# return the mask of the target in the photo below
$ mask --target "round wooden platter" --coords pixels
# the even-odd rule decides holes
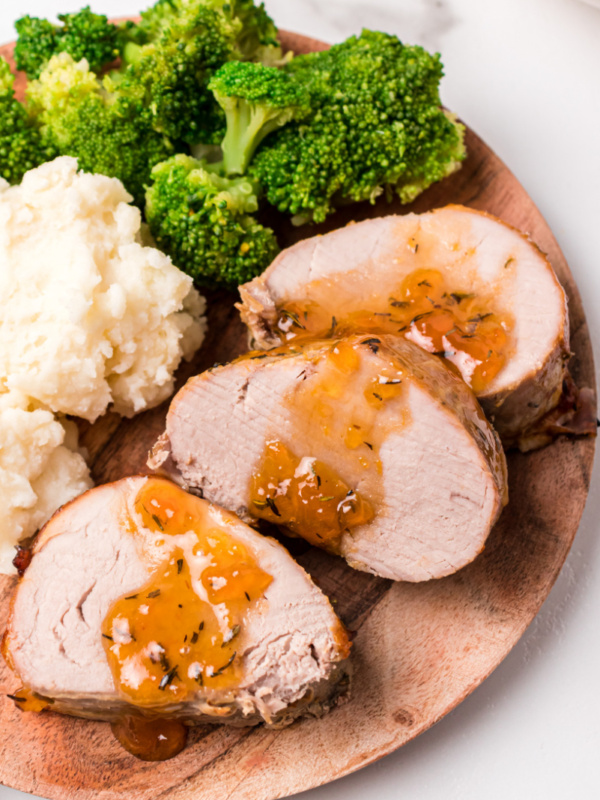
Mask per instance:
[[[356,635],[353,649],[354,675],[351,699],[320,720],[304,720],[282,730],[209,726],[193,729],[188,748],[171,762],[141,763],[119,747],[107,725],[48,714],[22,714],[4,694],[15,690],[17,683],[3,661],[0,668],[0,782],[20,790],[62,800],[147,800],[160,797],[181,800],[273,800],[334,780],[381,758],[429,728],[475,689],[511,650],[542,605],[564,562],[576,532],[588,491],[595,439],[562,439],[533,454],[509,453],[510,499],[480,558],[454,576],[421,584],[395,583],[351,570],[342,560],[294,541],[285,542],[331,600],[343,621]],[[282,218],[273,219],[283,245],[365,217],[426,210],[453,202],[492,212],[527,233],[547,253],[569,297],[573,357],[571,369],[578,385],[594,386],[593,359],[589,335],[576,285],[555,239],[530,197],[502,162],[470,129],[467,133],[468,158],[459,172],[426,192],[410,207],[384,203],[347,207],[319,228],[294,229]],[[145,470],[146,453],[163,429],[166,404],[128,421],[109,413],[92,426],[81,425],[82,443],[88,449],[94,478],[99,484]],[[246,350],[246,335],[229,293],[209,294],[209,332],[201,352],[179,372],[179,383],[217,362],[224,362]],[[326,48],[323,43],[293,34],[284,34],[284,43],[298,53]],[[14,579],[0,576],[0,632],[4,627]],[[5,55],[13,52],[10,45],[0,49]]]

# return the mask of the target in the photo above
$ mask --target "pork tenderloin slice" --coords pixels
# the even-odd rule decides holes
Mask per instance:
[[[340,539],[326,547],[344,556],[353,567],[396,580],[420,581],[451,574],[477,557],[507,498],[505,458],[497,436],[485,418],[470,388],[441,360],[400,337],[366,337],[362,335],[337,343],[353,350],[358,363],[342,377],[336,391],[330,360],[332,342],[306,344],[295,353],[282,350],[251,356],[192,378],[175,397],[168,413],[165,433],[157,442],[148,464],[153,469],[176,468],[173,479],[252,522],[259,514],[250,489],[264,459],[267,445],[277,439],[299,459],[314,459],[334,470],[347,487],[365,499],[373,509],[372,520],[342,531]],[[366,392],[373,390],[377,404],[380,375],[397,376],[399,394],[382,400],[370,417],[371,403],[365,405]],[[283,482],[272,497],[277,505],[288,490]],[[394,388],[394,378],[387,377],[381,388]],[[360,435],[348,443],[348,435],[359,428]],[[297,531],[316,544],[319,540]]]
[[[29,690],[53,701],[52,711],[100,720],[114,720],[139,708],[116,689],[102,637],[102,624],[115,601],[138,592],[159,564],[134,505],[139,491],[155,478],[132,477],[92,489],[56,513],[38,537],[31,563],[17,586],[3,648],[10,665]],[[349,647],[345,632],[326,598],[280,544],[257,533],[228,512],[196,499],[205,506],[206,518],[214,528],[224,530],[247,548],[272,580],[259,603],[246,614],[235,644],[242,673],[237,685],[224,689],[201,688],[177,703],[164,702],[160,707],[144,706],[143,712],[182,720],[188,724],[215,722],[246,725],[262,722],[275,726],[286,725],[301,715],[319,715],[329,708],[347,684]],[[135,521],[138,533],[133,534],[130,519]]]
[[[470,295],[480,298],[502,320],[508,336],[504,365],[492,380],[476,391],[479,400],[506,445],[514,445],[521,433],[558,404],[569,355],[569,331],[566,297],[547,258],[527,236],[491,215],[461,206],[453,205],[419,215],[389,216],[366,220],[323,235],[302,241],[282,252],[261,276],[240,287],[241,298],[240,313],[258,347],[267,349],[278,344],[295,329],[280,317],[282,308],[298,306],[339,323],[358,311],[387,312],[388,299],[394,296],[403,280],[419,269],[439,270],[448,285],[448,297]],[[435,348],[410,325],[404,334],[432,352]],[[457,359],[456,363],[468,382],[470,365],[465,370]],[[372,323],[381,323],[384,317],[372,317]]]

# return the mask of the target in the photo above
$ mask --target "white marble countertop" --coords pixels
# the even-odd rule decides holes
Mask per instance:
[[[490,145],[520,179],[550,224],[567,258],[582,294],[599,364],[600,355],[600,11],[576,0],[504,0],[496,3],[465,0],[265,0],[279,26],[333,42],[359,31],[363,26],[395,33],[408,43],[417,43],[441,51],[446,70],[442,91],[443,103],[457,112]],[[356,774],[299,796],[304,800],[439,800],[562,800],[566,797],[596,800],[600,794],[600,470],[596,469],[581,526],[564,569],[543,609],[512,653],[484,684],[435,727],[400,750]],[[3,2],[0,9],[0,42],[14,38],[12,19],[26,13],[43,16],[79,8],[83,3],[72,0],[22,0],[18,3]],[[141,5],[135,0],[89,0],[94,10],[114,15],[134,14]],[[0,786],[0,800],[16,800],[27,796]]]

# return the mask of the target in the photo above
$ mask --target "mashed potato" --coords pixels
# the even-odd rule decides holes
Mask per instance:
[[[175,267],[167,256],[142,242],[141,214],[118,179],[77,172],[77,160],[63,156],[25,174],[21,185],[11,187],[0,178],[0,444],[0,572],[11,572],[15,543],[37,531],[58,507],[92,486],[86,463],[78,451],[75,424],[59,421],[53,414],[71,414],[94,421],[111,405],[116,412],[129,416],[165,400],[173,391],[173,374],[182,358],[190,358],[203,341],[205,329],[205,300],[193,288],[191,279]]]
[[[77,172],[77,159],[61,157],[27,173],[19,186],[0,185],[0,392],[17,390],[52,411],[79,416],[94,422],[112,403],[116,412],[128,416],[166,400],[173,390],[173,375],[182,357],[189,358],[200,345],[205,334],[204,299],[193,289],[191,279],[175,267],[164,253],[141,244],[141,212],[129,204],[131,198],[117,179]]]
[[[0,505],[2,512],[0,519],[0,572],[14,572],[12,565],[16,544],[21,538],[32,535],[51,515],[56,509],[92,486],[87,466],[82,456],[76,451],[77,433],[73,423],[66,423],[68,430],[49,411],[31,408],[30,401],[18,392],[0,394]]]

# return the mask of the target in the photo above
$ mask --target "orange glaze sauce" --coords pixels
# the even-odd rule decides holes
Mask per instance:
[[[168,715],[168,707],[186,700],[198,692],[209,698],[217,691],[222,697],[239,682],[242,672],[238,651],[244,635],[244,621],[272,581],[272,577],[259,567],[252,554],[211,512],[208,503],[183,491],[169,481],[151,478],[144,485],[135,501],[135,511],[142,517],[143,532],[130,520],[131,532],[144,537],[144,546],[154,547],[160,555],[157,567],[146,584],[113,604],[102,624],[103,642],[116,687],[124,699],[151,717],[128,716],[113,724],[113,731],[121,743],[132,753],[148,760],[171,756],[180,750],[185,741],[180,724],[167,719],[163,726],[153,716]]]
[[[287,400],[291,418],[290,439],[296,445],[289,445],[279,432],[274,432],[251,478],[250,492],[251,510],[255,516],[283,526],[313,544],[336,553],[343,533],[374,518],[382,469],[378,453],[386,428],[380,424],[380,411],[387,401],[401,396],[404,373],[393,358],[374,359],[368,351],[378,352],[380,343],[376,337],[362,336],[340,341],[298,344],[288,348],[293,353],[305,351],[309,375]],[[406,420],[406,410],[397,409],[393,424],[402,425]],[[338,464],[343,464],[345,476],[340,477]],[[301,452],[297,452],[298,442],[306,443]],[[363,487],[360,492],[356,489],[358,482]],[[345,413],[338,413],[342,404]],[[274,353],[286,353],[284,348]]]
[[[493,297],[456,290],[451,281],[436,269],[420,268],[410,273],[391,294],[384,297],[375,295],[369,299],[367,308],[356,307],[355,299],[344,304],[343,288],[337,286],[333,281],[328,286],[315,284],[307,286],[307,296],[323,297],[323,302],[313,301],[289,303],[280,307],[275,329],[283,342],[330,336],[343,336],[355,331],[379,333],[401,334],[430,352],[443,356],[457,368],[475,393],[480,393],[496,376],[504,365],[510,348],[509,329],[513,323],[508,314],[497,314]],[[330,299],[335,297],[335,307]],[[340,310],[332,313],[332,307]]]
[[[54,701],[50,699],[47,699],[36,693],[26,687],[23,686],[13,694],[7,695],[21,711],[40,712],[50,709]]]
[[[298,458],[280,441],[268,441],[260,468],[252,475],[251,498],[253,515],[275,524],[283,525],[312,544],[325,548],[335,546],[344,530],[370,521],[374,515],[370,503],[347,485],[325,464],[311,457]]]

